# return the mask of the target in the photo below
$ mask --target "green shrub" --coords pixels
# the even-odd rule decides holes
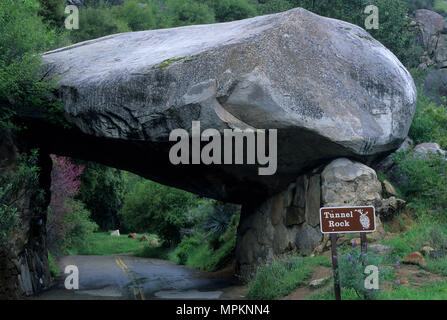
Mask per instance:
[[[225,223],[224,227],[220,225],[216,233],[213,228],[209,229],[210,221],[204,223],[205,227],[196,226],[197,228],[192,230],[190,234],[185,235],[174,252],[176,256],[176,261],[181,264],[185,264],[190,267],[200,269],[206,271],[214,271],[226,266],[234,257],[234,253],[236,242],[236,235],[240,217],[240,213],[239,206],[212,201],[208,201],[214,205],[207,208],[211,210],[207,214],[211,216],[218,214],[223,215],[230,215],[229,221]],[[196,229],[201,229],[201,232]]]
[[[194,232],[190,235],[187,235],[182,238],[182,240],[177,247],[174,252],[178,259],[178,263],[184,265],[187,263],[189,256],[193,250],[194,250],[201,245],[202,245],[204,238],[205,240],[205,235],[198,232]]]
[[[429,98],[425,96],[419,91],[416,110],[411,127],[410,126],[409,137],[417,144],[424,142],[435,142],[445,149],[447,148],[447,107],[443,105],[438,106]]]
[[[260,299],[264,300],[273,299],[279,299],[288,294],[303,284],[304,280],[308,279],[313,274],[313,267],[320,265],[327,266],[331,265],[329,259],[323,256],[317,257],[301,257],[294,255],[283,257],[276,257],[270,262],[258,267],[255,277],[250,280],[247,296],[252,299]]]
[[[379,268],[379,284],[384,282],[391,270],[390,268],[384,266],[385,258],[382,256],[373,252],[365,252],[357,248],[353,248],[337,256],[338,264],[338,269],[340,280],[340,285],[342,290],[349,289],[353,290],[360,299],[377,299],[381,291],[380,286],[379,289],[369,289],[365,288],[365,279],[367,276],[364,272],[366,267],[369,265],[373,265]]]
[[[55,27],[62,28],[64,23],[65,18],[64,13],[64,8],[65,0],[39,0],[40,6],[39,14],[42,16],[44,21],[50,23]]]
[[[91,162],[85,162],[85,168],[81,177],[81,187],[77,199],[83,202],[88,210],[91,212],[91,219],[96,222],[102,231],[120,229],[123,233],[128,231],[121,227],[121,218],[117,213],[122,207],[126,190],[125,190],[127,182],[125,174],[119,170]]]
[[[70,31],[70,37],[74,43],[94,39],[113,34],[118,33],[132,31],[125,21],[118,19],[113,15],[110,7],[102,5],[99,6],[83,8],[79,10],[79,29],[74,29]]]
[[[397,174],[401,177],[400,188],[407,200],[409,200],[411,206],[422,211],[430,210],[433,214],[439,218],[445,219],[447,206],[447,181],[445,178],[447,175],[447,163],[443,156],[429,153],[425,159],[410,151],[398,152],[393,155],[393,160],[397,165]]]
[[[214,9],[215,17],[218,22],[225,22],[244,19],[255,16],[257,12],[255,7],[251,1],[245,0],[209,0],[207,3],[210,7]]]
[[[35,201],[34,205],[39,205],[43,198],[42,191],[38,192],[39,169],[37,166],[37,150],[33,150],[29,155],[22,154],[19,159],[19,164],[16,171],[6,172],[0,169],[0,244],[5,244],[9,238],[10,234],[19,223],[19,214],[20,204],[25,198],[31,194],[36,194],[34,201]]]
[[[53,256],[49,251],[48,254],[48,261],[49,265],[50,273],[52,277],[55,277],[59,275],[59,271],[56,266],[55,262],[55,258]]]
[[[167,245],[179,243],[181,236],[180,230],[186,226],[188,222],[186,216],[188,209],[196,205],[198,197],[185,191],[169,187],[147,180],[141,179],[125,197],[123,207],[119,213],[122,217],[125,228],[131,232],[149,232],[157,234],[165,241]]]
[[[72,209],[64,216],[64,225],[67,229],[65,235],[61,241],[62,249],[64,253],[68,252],[71,250],[77,251],[81,250],[86,247],[88,236],[92,234],[98,229],[98,225],[90,219],[90,213],[82,202],[74,200],[70,205]]]
[[[18,112],[33,109],[45,110],[57,113],[63,109],[60,104],[47,102],[45,98],[50,92],[54,86],[54,82],[49,82],[40,75],[40,66],[41,60],[38,54],[57,45],[60,41],[60,37],[56,34],[55,30],[50,28],[43,22],[38,14],[40,9],[39,4],[33,0],[0,0],[0,127],[15,127],[11,121],[11,117]]]
[[[114,17],[126,23],[129,28],[133,31],[136,31],[153,29],[155,25],[155,18],[152,11],[151,6],[147,5],[146,7],[140,7],[139,2],[135,0],[130,0],[119,6],[114,6],[111,10]]]
[[[165,3],[166,10],[165,13],[165,18],[169,23],[170,27],[182,26],[198,24],[206,24],[215,22],[213,10],[205,4],[196,1],[190,0],[166,0]]]
[[[172,253],[174,249],[163,246],[160,246],[156,247],[146,247],[142,250],[139,251],[134,254],[139,257],[158,259],[166,260],[170,260],[175,262],[175,258]]]

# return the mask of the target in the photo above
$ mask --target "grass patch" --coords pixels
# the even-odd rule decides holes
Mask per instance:
[[[55,259],[51,253],[49,251],[48,253],[48,259],[50,271],[52,277],[54,277],[58,276],[59,272],[57,268],[55,263]]]
[[[135,256],[140,257],[146,258],[150,258],[166,260],[174,261],[175,263],[174,249],[167,247],[162,246],[154,247],[148,247],[148,246],[143,249],[135,253]]]
[[[447,224],[438,222],[436,224],[433,219],[420,217],[417,224],[414,224],[410,229],[403,233],[397,235],[391,239],[383,242],[383,243],[392,247],[392,255],[402,257],[414,251],[419,251],[424,245],[429,245],[436,249],[447,247]],[[434,271],[440,263],[438,260],[427,259],[427,268],[431,267]],[[447,275],[447,268],[445,272]]]
[[[432,284],[415,289],[403,286],[396,287],[392,290],[383,292],[380,297],[381,299],[388,300],[394,300],[398,299],[409,300],[447,300],[447,281],[443,281]]]
[[[139,239],[144,235],[149,239],[154,237],[158,240],[157,236],[149,234],[139,234],[137,239],[129,238],[127,234],[123,234],[119,236],[112,236],[107,232],[98,232],[89,235],[86,241],[86,245],[81,248],[73,249],[68,252],[72,255],[76,254],[81,255],[108,255],[130,253],[134,253],[142,250],[138,250],[143,246],[148,246],[148,242],[140,242]]]
[[[438,11],[441,11],[445,14],[447,14],[447,1],[443,0],[436,0],[434,4],[434,9]]]
[[[252,299],[278,299],[288,294],[303,284],[304,280],[308,279],[313,274],[313,267],[318,266],[331,266],[331,262],[328,257],[323,256],[311,257],[301,257],[293,255],[281,258],[276,258],[270,263],[258,268],[256,276],[250,281],[247,296]]]
[[[313,293],[306,297],[305,300],[335,300],[335,298],[333,286],[333,281],[331,281],[331,285],[327,288]],[[349,289],[345,289],[341,290],[341,296],[342,300],[362,300],[356,293],[354,289],[350,288]]]
[[[234,256],[235,242],[235,238],[223,243],[220,247],[215,250],[212,249],[209,243],[206,243],[191,251],[185,264],[189,267],[193,268],[197,268],[204,271],[215,271],[227,265],[231,261]]]

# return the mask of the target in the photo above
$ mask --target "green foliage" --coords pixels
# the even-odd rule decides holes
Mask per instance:
[[[109,232],[94,232],[86,235],[86,239],[85,244],[79,247],[74,247],[70,249],[70,254],[89,255],[111,255],[116,254],[137,253],[141,252],[140,247],[144,244],[138,240],[143,236],[145,236],[149,239],[154,237],[158,239],[157,235],[149,234],[139,234],[137,239],[129,238],[127,234],[122,234],[119,236],[111,236]],[[146,247],[150,249],[154,247]]]
[[[197,202],[197,196],[181,190],[161,185],[152,181],[141,179],[125,197],[123,207],[119,213],[122,217],[124,227],[131,232],[151,232],[159,235],[168,245],[180,242],[180,229],[186,226],[187,220],[186,213],[190,207],[194,206]]]
[[[256,8],[253,2],[246,0],[210,0],[206,2],[214,11],[215,17],[218,22],[225,22],[244,19],[255,16],[257,12]]]
[[[165,17],[169,23],[169,27],[180,26],[192,25],[197,24],[206,24],[215,22],[214,18],[214,14],[212,10],[205,4],[192,0],[166,0],[164,4],[166,12]]]
[[[398,152],[393,155],[393,161],[398,165],[397,174],[401,177],[400,190],[413,207],[416,207],[422,211],[428,210],[432,211],[434,215],[441,219],[445,220],[446,216],[445,214],[447,207],[447,181],[445,178],[447,174],[447,162],[443,156],[429,153],[424,158],[410,151]]]
[[[432,0],[405,0],[405,2],[406,2],[410,12],[412,12],[418,9],[426,9],[430,10],[434,8],[435,2],[439,2],[438,1]]]
[[[273,299],[279,299],[288,294],[303,284],[304,280],[308,279],[313,274],[313,267],[320,265],[329,266],[330,262],[328,258],[322,256],[316,257],[306,257],[306,258],[293,255],[280,258],[274,258],[271,262],[259,267],[255,276],[249,283],[249,287],[247,296],[252,299],[266,300]]]
[[[197,268],[206,271],[214,271],[227,265],[233,259],[236,242],[236,237],[240,216],[239,206],[219,202],[212,200],[201,203],[198,210],[189,210],[194,213],[188,217],[194,216],[194,227],[189,234],[185,235],[180,243],[174,252],[176,262],[193,268]]]
[[[63,253],[67,253],[71,250],[81,250],[86,247],[88,236],[98,229],[98,225],[94,222],[90,220],[90,212],[86,209],[84,204],[79,201],[73,201],[72,205],[74,210],[70,210],[64,217],[64,224],[68,230],[65,235],[59,244],[61,249]]]
[[[447,1],[443,0],[436,0],[434,3],[434,7],[433,5],[434,10],[444,16],[446,16],[447,14]]]
[[[95,163],[87,162],[81,180],[81,187],[78,199],[83,202],[91,213],[91,219],[97,223],[101,230],[107,230],[120,228],[121,221],[117,213],[122,208],[125,192],[126,180],[122,171]]]
[[[79,42],[97,38],[112,34],[131,31],[130,27],[126,23],[125,21],[118,19],[113,15],[110,7],[103,5],[99,5],[96,7],[93,6],[85,8],[79,10],[79,29],[74,29],[70,31],[70,37],[73,42]],[[120,13],[117,9],[117,14]]]
[[[204,231],[211,233],[215,236],[218,237],[224,234],[230,224],[232,218],[235,212],[237,211],[238,207],[237,205],[214,202],[212,209],[209,213],[207,217],[206,221],[204,225]]]
[[[187,263],[189,256],[190,253],[198,247],[200,247],[203,243],[204,238],[205,240],[205,235],[201,233],[197,232],[193,232],[191,235],[185,236],[184,236],[182,240],[174,251],[177,257],[177,263],[185,265]]]
[[[381,294],[380,298],[386,300],[447,300],[447,280],[439,282],[428,284],[418,288],[411,288],[404,286],[399,286],[395,287],[390,291],[386,291]]]
[[[138,251],[134,254],[139,257],[158,259],[169,260],[176,262],[176,258],[173,254],[173,250],[174,249],[163,246],[153,247],[148,247],[148,246],[141,250]]]
[[[49,252],[48,253],[48,261],[49,265],[50,273],[52,277],[55,277],[59,275],[59,270],[57,269],[54,256]]]
[[[153,29],[155,25],[155,18],[151,8],[152,6],[140,7],[139,2],[135,0],[126,1],[123,5],[118,6],[114,6],[111,10],[113,16],[118,20],[125,21],[127,25],[132,31],[136,31]]]
[[[373,252],[365,252],[356,248],[350,248],[352,249],[337,256],[339,269],[338,269],[340,280],[340,285],[342,290],[351,289],[362,299],[377,299],[380,293],[380,289],[365,289],[365,278],[368,276],[364,273],[366,266],[373,265],[379,268],[379,283],[382,283],[391,271],[390,267],[384,267],[385,260],[384,257]]]
[[[429,98],[425,96],[419,91],[416,110],[409,133],[409,137],[417,144],[424,142],[437,142],[442,148],[447,149],[447,107],[443,105],[438,106]]]
[[[39,0],[40,6],[39,15],[43,16],[43,21],[52,24],[53,27],[57,27],[61,28],[63,27],[65,18],[64,13],[64,8],[65,0]]]
[[[24,200],[25,197],[35,193],[38,187],[39,172],[40,170],[37,166],[37,150],[33,150],[28,156],[24,154],[20,156],[18,168],[14,171],[8,172],[0,169],[0,244],[5,244],[14,228],[18,226],[19,220],[19,216],[20,202]]]
[[[40,9],[38,3],[34,0],[0,0],[0,127],[14,127],[11,121],[11,117],[18,112],[31,109],[50,110],[57,112],[61,110],[60,105],[46,101],[45,97],[49,94],[55,84],[40,76],[40,58],[38,54],[56,45],[61,40],[55,31],[42,22],[41,18],[38,14]]]

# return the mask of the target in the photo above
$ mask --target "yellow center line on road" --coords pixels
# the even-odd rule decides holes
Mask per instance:
[[[137,300],[137,292],[136,288],[138,287],[141,299],[141,300],[145,300],[145,298],[142,289],[137,280],[134,274],[127,266],[121,258],[116,258],[115,261],[116,263],[120,268],[133,283],[134,285],[133,287],[134,299]]]

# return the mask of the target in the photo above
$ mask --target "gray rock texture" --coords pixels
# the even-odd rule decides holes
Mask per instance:
[[[66,138],[48,147],[52,151],[82,157],[132,171],[162,183],[178,187],[213,198],[240,203],[276,194],[306,170],[333,158],[349,157],[368,162],[398,148],[407,135],[414,112],[416,100],[416,90],[411,76],[394,55],[360,27],[341,21],[318,16],[298,7],[286,12],[233,22],[118,34],[84,42],[43,54],[43,68],[47,77],[58,79],[58,98],[65,104],[65,116],[75,129],[97,142],[88,141],[90,150],[74,150],[80,142],[69,145]],[[212,127],[222,133],[227,128],[278,129],[278,168],[275,176],[258,176],[258,166],[218,165],[170,165],[168,155],[170,145],[168,139],[170,131],[179,127],[189,131],[193,120],[200,120],[202,131]]]
[[[321,233],[320,229],[319,208],[325,206],[352,206],[373,205],[376,210],[376,231],[366,235],[370,241],[383,237],[384,231],[382,220],[389,220],[398,212],[405,207],[405,201],[395,198],[383,199],[382,194],[382,187],[374,170],[363,164],[344,158],[338,158],[327,165],[316,168],[307,174],[300,176],[282,192],[266,200],[257,206],[243,206],[240,225],[238,230],[236,251],[237,271],[243,278],[250,278],[255,272],[257,265],[270,261],[273,257],[293,251],[303,255],[318,254],[329,249],[329,236]],[[340,234],[336,243],[343,244],[349,243],[350,238],[345,234]]]
[[[427,158],[428,153],[434,154],[438,154],[442,156],[446,156],[446,151],[441,149],[441,147],[436,143],[422,143],[417,145],[416,145],[413,150],[414,153],[422,158]]]
[[[30,187],[26,186],[26,190],[19,192],[19,196],[13,205],[17,208],[20,222],[10,235],[7,243],[0,243],[0,300],[7,299],[21,299],[38,292],[49,286],[51,279],[47,257],[46,232],[45,228],[46,214],[45,206],[36,198],[40,191],[38,187]],[[19,156],[25,149],[24,143],[9,131],[1,129],[0,134],[0,175],[5,175],[16,170],[19,165]],[[42,175],[49,174],[48,167],[51,171],[51,161],[49,157],[45,157],[45,164],[41,156],[40,163]],[[41,188],[49,191],[49,185],[44,183],[45,179],[41,179]]]
[[[415,20],[420,24],[420,28],[423,42],[423,46],[427,51],[429,48],[431,39],[444,29],[446,22],[443,16],[433,11],[425,9],[420,9],[415,11]]]

